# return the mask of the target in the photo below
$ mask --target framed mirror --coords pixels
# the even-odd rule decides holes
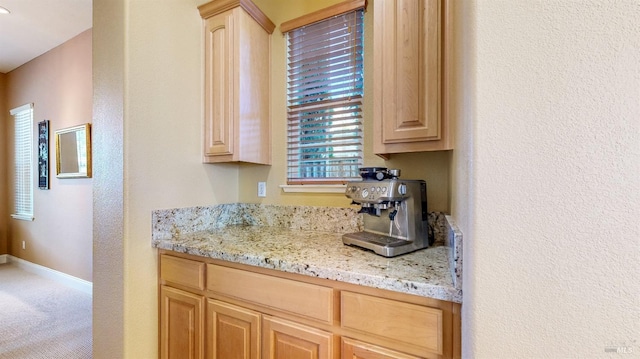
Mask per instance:
[[[92,176],[91,167],[91,142],[90,123],[58,130],[55,132],[56,150],[56,173],[58,178],[84,178]]]

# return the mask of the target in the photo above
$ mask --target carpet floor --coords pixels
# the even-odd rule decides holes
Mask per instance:
[[[0,359],[40,358],[53,359],[60,358],[71,359],[92,358],[92,296],[54,281],[23,270],[15,265],[8,263],[0,265]]]

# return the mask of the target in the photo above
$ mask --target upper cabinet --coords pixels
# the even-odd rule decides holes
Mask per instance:
[[[393,153],[428,151],[452,149],[447,111],[449,71],[446,63],[450,41],[449,0],[386,0],[374,2],[374,132],[373,151],[384,158]]]
[[[203,163],[244,162],[262,164],[271,164],[270,80],[270,39],[275,26],[257,6],[248,0],[215,0],[198,7],[204,23],[204,77],[205,90]]]

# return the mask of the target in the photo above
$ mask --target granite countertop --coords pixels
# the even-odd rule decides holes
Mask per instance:
[[[296,229],[273,226],[235,224],[195,231],[180,231],[173,229],[170,234],[157,235],[152,238],[152,246],[157,248],[276,270],[400,292],[458,303],[462,303],[462,292],[454,283],[450,258],[452,248],[442,245],[432,247],[392,258],[386,258],[365,250],[344,245],[341,233]]]

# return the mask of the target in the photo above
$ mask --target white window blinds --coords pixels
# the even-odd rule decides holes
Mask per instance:
[[[358,169],[363,163],[362,99],[363,93],[363,10],[359,9],[299,28],[288,31],[288,184],[319,183],[338,183],[359,177]]]
[[[9,111],[14,118],[14,209],[13,218],[27,220],[33,220],[33,168],[32,164],[33,118],[32,104],[27,104]]]

